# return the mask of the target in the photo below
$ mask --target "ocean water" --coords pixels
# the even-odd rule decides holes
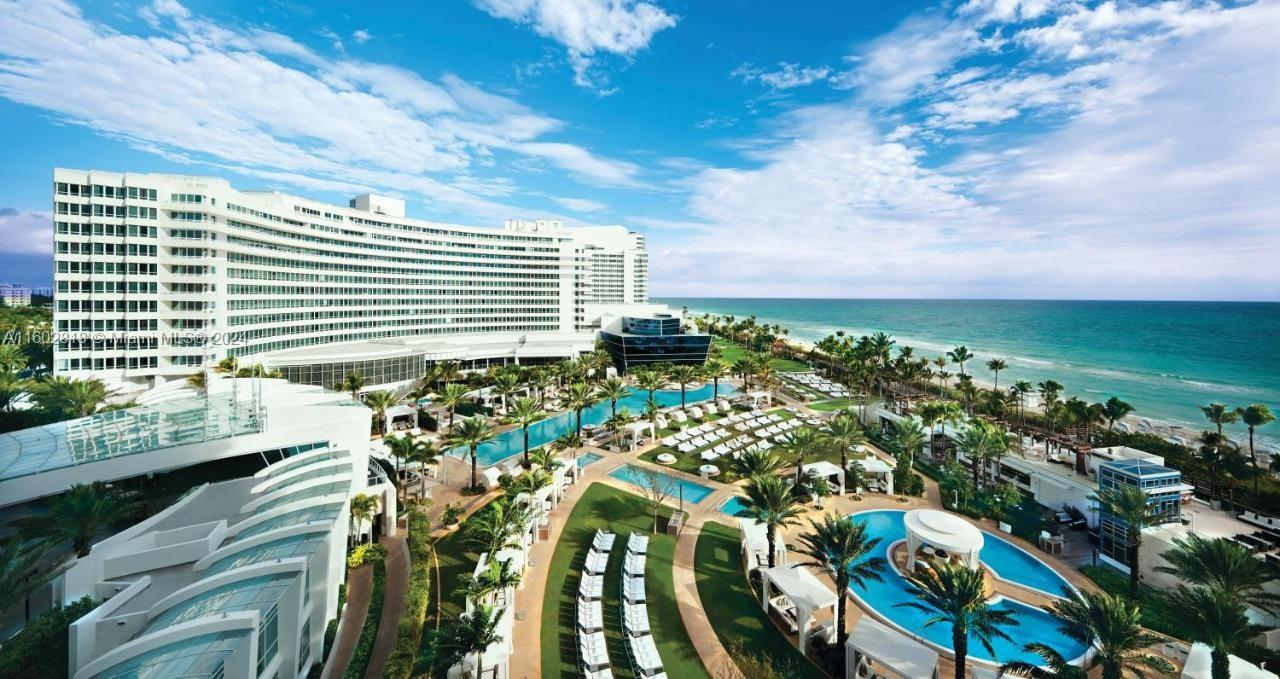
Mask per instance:
[[[998,376],[1001,386],[1022,379],[1035,383],[1052,377],[1065,386],[1067,394],[1097,402],[1115,394],[1136,407],[1135,415],[1201,429],[1207,426],[1198,408],[1214,400],[1236,406],[1261,402],[1280,413],[1280,303],[1255,303],[1094,301],[745,299],[665,298],[655,300],[696,313],[728,314],[741,318],[754,314],[760,322],[790,327],[792,338],[814,342],[840,329],[855,335],[883,331],[893,336],[899,346],[912,345],[918,355],[937,356],[961,343],[978,357],[965,370],[988,383],[993,378],[984,363],[995,356],[1004,359],[1009,367]],[[1280,421],[1258,430],[1266,445],[1280,450]]]

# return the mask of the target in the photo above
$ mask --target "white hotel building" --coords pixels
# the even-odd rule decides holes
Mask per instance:
[[[619,226],[568,229],[555,221],[509,221],[501,228],[466,227],[406,218],[402,200],[365,194],[340,207],[277,192],[238,191],[219,178],[54,169],[55,273],[55,330],[74,335],[55,346],[55,373],[76,377],[96,376],[124,389],[142,389],[184,377],[228,355],[278,368],[292,381],[330,386],[351,370],[360,370],[372,387],[403,383],[420,376],[431,360],[460,360],[468,367],[482,367],[490,362],[557,360],[589,350],[605,315],[648,313],[648,266],[644,237]]]

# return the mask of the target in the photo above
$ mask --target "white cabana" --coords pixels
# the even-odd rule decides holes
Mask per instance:
[[[754,409],[761,406],[768,407],[772,405],[772,393],[765,391],[753,391],[748,393],[747,397],[751,400],[751,405]]]
[[[1202,643],[1195,643],[1191,647],[1182,671],[1181,678],[1186,679],[1210,679],[1212,675],[1211,668],[1212,661],[1210,647]],[[1237,656],[1231,655],[1229,659],[1229,674],[1234,679],[1277,679],[1278,675],[1260,668]]]
[[[384,435],[388,434],[392,431],[395,420],[405,418],[411,418],[412,428],[417,430],[417,409],[411,405],[402,404],[389,407],[385,410],[384,427]]]
[[[490,489],[497,488],[499,485],[500,478],[505,472],[500,468],[495,466],[483,470],[480,474],[486,487]]]
[[[647,431],[650,438],[656,438],[656,431],[650,421],[646,420],[640,420],[640,421],[629,423],[623,428],[622,432],[631,450],[634,450],[644,439],[645,434]]]
[[[845,471],[838,465],[834,463],[826,461],[819,461],[803,465],[803,473],[807,475],[815,475],[831,483],[834,477],[838,495],[843,495],[845,491]]]
[[[883,491],[889,494],[894,494],[894,467],[884,460],[874,455],[870,455],[866,458],[852,462],[861,466],[869,481],[873,481],[881,484]]]
[[[868,677],[897,677],[901,679],[920,679],[936,677],[937,671],[938,653],[927,646],[904,635],[876,621],[872,616],[863,614],[846,642],[846,679],[864,679]]]
[[[751,570],[758,568],[768,568],[769,549],[767,533],[767,526],[763,523],[750,518],[738,518],[741,534],[741,546],[744,558]],[[782,565],[786,563],[787,552],[784,541],[779,536],[775,536],[774,556],[776,565]]]
[[[762,605],[767,613],[770,607],[776,608],[789,621],[793,620],[797,628],[799,648],[803,654],[807,654],[807,642],[814,613],[825,608],[834,608],[837,602],[837,595],[805,567],[777,566],[773,568],[761,569],[762,579]],[[771,589],[776,590],[780,596],[771,596]]]
[[[984,537],[982,531],[957,515],[937,509],[917,509],[906,512],[904,519],[907,535],[908,562],[907,567],[908,573],[914,569],[917,551],[924,546],[942,550],[961,559],[968,568],[977,569],[979,564],[979,553],[984,543]]]

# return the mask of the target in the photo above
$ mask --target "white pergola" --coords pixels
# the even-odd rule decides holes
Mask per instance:
[[[412,417],[414,429],[417,429],[417,409],[409,405],[402,404],[387,408],[385,412],[384,425],[384,435],[391,433],[393,423],[396,419],[406,417]]]
[[[937,677],[938,653],[927,646],[883,625],[869,615],[863,615],[850,635],[846,644],[846,679],[854,679],[867,676],[893,676],[902,679],[920,679]],[[865,666],[865,671],[858,671]]]
[[[772,405],[772,393],[765,391],[753,391],[748,393],[748,398],[750,398],[752,407],[754,408],[758,407],[762,404],[767,407]]]
[[[884,460],[874,455],[871,455],[864,459],[856,461],[863,469],[866,475],[871,476],[878,476],[885,485],[887,494],[893,494],[894,490],[894,467]]]
[[[758,568],[767,568],[769,555],[769,549],[766,524],[750,518],[738,518],[741,534],[741,546],[744,558],[750,570]],[[775,564],[782,565],[786,563],[787,552],[784,541],[776,535],[774,551]]]
[[[645,432],[648,432],[650,438],[656,438],[656,432],[651,422],[647,420],[641,420],[636,422],[628,423],[622,430],[627,440],[631,450],[635,449],[643,439]]]
[[[771,589],[775,589],[795,606],[795,615],[798,632],[798,646],[802,654],[807,654],[807,642],[814,613],[826,608],[834,608],[837,603],[837,594],[833,591],[806,568],[789,566],[776,566],[772,568],[761,569],[762,579],[762,605],[767,613],[772,603]]]
[[[837,464],[826,461],[820,461],[806,464],[802,467],[802,473],[807,475],[811,474],[816,475],[828,481],[833,477],[837,477],[838,494],[843,495],[845,491],[845,471]]]
[[[917,550],[926,545],[943,550],[949,554],[959,556],[968,568],[975,569],[979,567],[979,553],[984,544],[984,537],[982,531],[957,515],[937,509],[915,509],[907,512],[904,518],[907,535],[908,558],[907,569],[909,573],[914,569]]]

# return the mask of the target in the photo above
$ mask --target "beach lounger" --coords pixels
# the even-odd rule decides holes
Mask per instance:
[[[585,564],[585,571],[589,574],[593,575],[604,574],[608,561],[608,553],[592,550],[588,555]]]
[[[606,553],[611,550],[616,536],[614,533],[597,530],[593,542],[593,547],[598,551]]]
[[[679,442],[677,436],[671,435],[673,436],[668,436],[662,439],[662,444],[668,447],[673,447]]]
[[[691,443],[687,442],[679,444],[677,449],[681,452],[686,454],[691,453],[698,447]]]
[[[627,548],[630,553],[643,554],[647,553],[647,549],[649,542],[649,536],[636,533],[631,533],[627,542]]]
[[[645,573],[646,558],[645,554],[629,553],[624,564],[624,573],[629,577],[644,577]]]

